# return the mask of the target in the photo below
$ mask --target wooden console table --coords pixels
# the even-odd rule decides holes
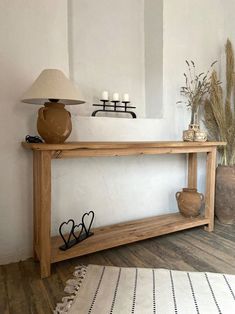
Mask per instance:
[[[212,231],[214,227],[214,195],[216,160],[216,154],[217,146],[225,145],[227,143],[217,142],[207,142],[203,143],[191,142],[74,142],[62,144],[29,144],[24,142],[22,147],[33,150],[34,205],[34,256],[40,261],[41,277],[44,278],[50,276],[52,263],[110,248],[133,242],[189,228],[205,225],[206,230]],[[66,251],[59,250],[59,247],[62,243],[60,236],[51,237],[51,159],[58,159],[76,157],[120,156],[141,155],[174,154],[181,153],[188,154],[188,187],[197,188],[197,153],[207,153],[206,185],[205,206],[205,210],[204,214],[196,218],[185,218],[178,213],[164,215],[132,221],[94,229],[94,235],[81,243]]]

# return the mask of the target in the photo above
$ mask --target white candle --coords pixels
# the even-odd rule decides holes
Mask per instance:
[[[102,94],[102,99],[100,100],[109,100],[109,95],[108,91],[103,91]]]
[[[115,93],[117,92],[113,93],[113,101],[119,101],[119,93]]]
[[[127,93],[126,92],[123,96],[123,101],[125,102],[129,102],[130,100],[129,94]]]

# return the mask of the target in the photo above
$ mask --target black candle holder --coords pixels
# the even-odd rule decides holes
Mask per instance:
[[[112,100],[111,103],[115,104],[113,105],[115,113],[117,110],[117,104],[121,103],[119,102],[121,101]]]
[[[125,109],[124,107],[125,111],[126,112],[127,112],[128,104],[131,102],[129,101],[122,101],[122,104],[123,102]]]
[[[82,217],[82,222],[76,225],[74,219],[70,219],[66,222],[61,223],[59,230],[60,235],[63,240],[64,244],[59,247],[59,249],[64,251],[69,249],[75,245],[83,241],[94,234],[94,233],[90,231],[94,218],[94,213],[95,212],[91,211],[87,213],[85,213]],[[67,236],[66,240],[66,236],[63,232],[63,227],[67,225],[70,226],[70,231]],[[88,219],[88,221],[84,220]]]
[[[103,103],[103,109],[105,112],[106,108],[106,103],[110,102],[108,101],[110,100],[101,100]]]
[[[136,113],[132,111],[128,110],[129,109],[134,109],[137,107],[127,105],[130,104],[130,101],[124,101],[120,102],[124,105],[119,105],[120,101],[112,100],[111,103],[113,104],[108,104],[109,102],[109,100],[101,100],[103,99],[99,100],[104,104],[93,104],[93,106],[102,107],[102,109],[95,110],[92,114],[92,116],[96,116],[98,112],[105,112],[126,114],[130,114],[132,117],[133,118],[137,118]]]

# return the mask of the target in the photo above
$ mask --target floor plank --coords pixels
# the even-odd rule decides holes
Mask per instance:
[[[80,265],[94,264],[124,267],[147,267],[164,268],[189,271],[208,271],[235,274],[235,225],[228,226],[216,222],[216,227],[214,232],[208,233],[201,227],[155,238],[140,242],[116,248],[61,262],[52,265],[52,273],[51,277],[41,280],[39,276],[39,264],[30,259],[22,262],[0,266],[0,314],[16,314],[20,313],[29,314],[49,314],[65,294],[63,290],[67,280],[72,278],[75,266]]]
[[[35,304],[32,304],[30,299],[28,297],[27,299],[28,293],[29,292],[24,289],[23,281],[22,283],[24,274],[21,272],[20,267],[19,268],[20,263],[13,263],[15,264],[10,264],[6,266],[3,266],[3,271],[5,272],[6,276],[6,286],[8,298],[9,306],[9,311],[10,313],[19,314],[23,313],[28,314],[33,312],[30,312],[30,308],[34,307]]]
[[[10,313],[9,308],[9,303],[7,291],[6,286],[5,274],[4,269],[3,267],[0,267],[0,313],[6,314]]]

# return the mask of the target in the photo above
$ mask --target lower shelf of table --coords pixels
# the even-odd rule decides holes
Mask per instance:
[[[209,223],[209,219],[203,217],[191,218],[186,218],[178,213],[170,214],[152,217],[108,226],[93,229],[94,235],[70,249],[66,251],[62,251],[58,248],[62,243],[61,236],[51,237],[51,245],[52,249],[51,254],[51,263],[57,262],[71,258],[80,256],[115,247],[162,235],[178,231],[208,224]]]

